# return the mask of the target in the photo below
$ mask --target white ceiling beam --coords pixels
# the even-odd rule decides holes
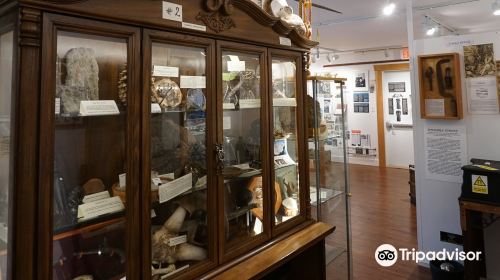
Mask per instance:
[[[479,0],[455,0],[451,1],[448,1],[432,4],[420,6],[414,6],[413,9],[418,11],[431,10],[429,9],[441,8],[445,7],[452,6],[469,3],[481,1]]]

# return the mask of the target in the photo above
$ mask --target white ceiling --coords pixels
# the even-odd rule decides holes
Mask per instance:
[[[313,30],[319,29],[320,35],[320,46],[341,51],[345,51],[358,49],[381,48],[395,46],[407,46],[406,0],[313,0],[313,2],[342,12],[342,15],[315,8],[313,10]],[[457,30],[460,34],[491,31],[500,29],[500,16],[493,16],[491,6],[493,0],[413,0],[414,27],[415,37],[420,38],[425,36],[423,25],[425,15],[430,16],[445,25]],[[388,2],[395,2],[396,10],[392,16],[382,16],[382,9]],[[297,3],[293,0],[287,0],[297,13]],[[316,30],[312,38],[316,39]],[[450,34],[448,31],[443,34]],[[430,5],[435,7],[430,9]]]

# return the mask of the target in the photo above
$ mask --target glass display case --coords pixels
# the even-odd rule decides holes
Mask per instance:
[[[0,279],[8,279],[7,272],[9,257],[11,255],[9,229],[11,229],[10,214],[12,207],[11,203],[12,169],[13,148],[12,119],[12,105],[14,100],[13,93],[13,81],[14,51],[14,32],[12,29],[12,25],[8,25],[6,29],[4,26],[0,27]]]
[[[75,1],[65,3],[30,0],[30,9],[21,5],[10,7],[20,15],[21,34],[0,33],[1,74],[0,105],[0,265],[2,279],[9,265],[5,264],[4,225],[8,226],[9,188],[13,181],[16,202],[14,231],[16,254],[12,269],[20,279],[182,279],[211,278],[239,258],[250,256],[289,233],[311,226],[307,170],[305,92],[305,77],[308,49],[318,44],[305,38],[289,27],[281,25],[250,1],[229,1],[223,8],[193,0],[182,1],[183,11],[182,22],[168,19],[162,2],[132,0],[125,6],[113,1]],[[234,25],[213,24],[207,17],[225,7],[224,20],[234,21]],[[12,79],[4,73],[9,66],[17,69],[20,81],[12,87],[18,92],[10,91],[6,82]],[[13,157],[9,142],[12,135],[18,137],[20,156]],[[13,65],[16,49],[5,47],[19,41],[19,65]],[[14,115],[10,110],[10,95],[20,97],[11,109],[20,109]],[[17,116],[22,125],[12,127],[9,115]],[[10,160],[20,170],[9,177]],[[158,16],[155,10],[164,11],[163,16]],[[287,38],[291,45],[279,43]]]
[[[344,102],[344,89],[346,79],[316,76],[308,77],[308,107],[309,116],[308,121],[312,129],[309,134],[309,149],[311,166],[309,170],[310,176],[310,197],[312,209],[312,214],[317,220],[336,225],[338,234],[333,234],[327,237],[325,241],[326,262],[328,266],[333,266],[339,279],[352,279],[350,228],[350,198],[347,148],[346,144],[347,106]]]

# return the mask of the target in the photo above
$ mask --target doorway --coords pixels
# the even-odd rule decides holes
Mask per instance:
[[[410,71],[385,71],[382,75],[383,90],[384,122],[384,128],[386,151],[386,166],[396,168],[408,168],[409,164],[414,164],[413,129],[412,102],[411,97],[411,76]]]

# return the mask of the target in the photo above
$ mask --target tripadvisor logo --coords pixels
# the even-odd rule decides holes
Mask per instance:
[[[450,251],[443,249],[439,251],[432,251],[424,252],[413,249],[399,248],[399,250],[392,245],[388,244],[384,244],[375,249],[375,259],[378,264],[384,267],[388,267],[392,266],[397,262],[398,258],[402,261],[412,261],[418,263],[426,260],[430,261],[435,260],[443,261],[447,260],[464,261],[478,261],[482,252],[468,252],[460,251],[457,249]]]
[[[383,244],[376,249],[375,254],[375,259],[379,265],[383,266],[384,267],[389,267],[393,265],[397,262],[398,258],[398,253],[395,247],[389,244]]]

